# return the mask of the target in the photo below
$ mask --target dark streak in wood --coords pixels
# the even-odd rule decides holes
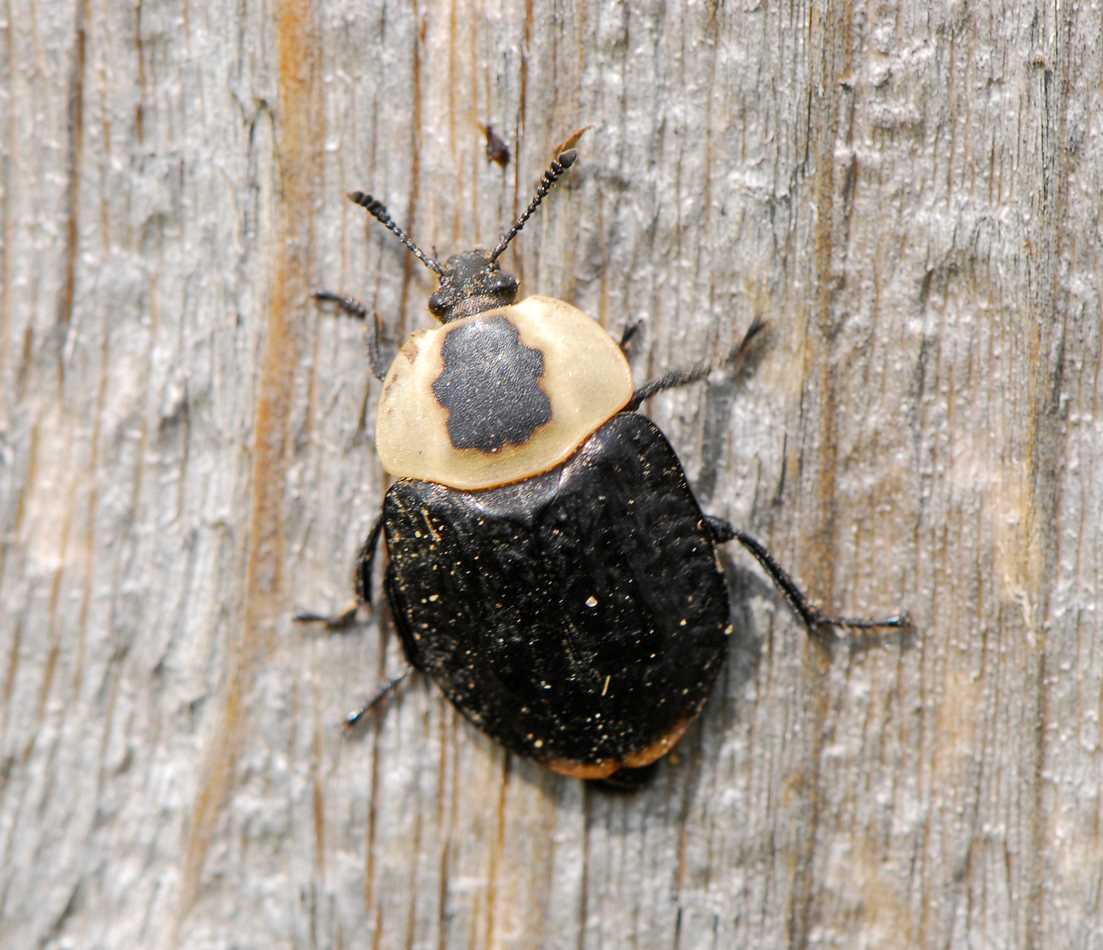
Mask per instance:
[[[315,851],[315,860],[321,879],[325,879],[327,850],[326,833],[326,800],[323,781],[324,765],[322,736],[317,722],[314,722],[310,763],[311,781],[311,797]]]
[[[134,112],[134,120],[135,136],[139,144],[144,142],[144,104],[147,91],[147,82],[145,56],[142,33],[142,22],[143,0],[137,0],[134,7],[134,25],[135,49],[137,64],[137,84],[138,94]]]
[[[0,243],[0,379],[8,379],[6,370],[11,353],[10,348],[14,342],[11,337],[14,227],[11,203],[12,196],[10,187],[4,187],[0,192],[0,213],[2,217],[2,239]],[[5,131],[5,142],[4,146],[9,176],[14,176],[14,170],[20,165],[20,153],[16,109],[9,107]],[[5,53],[8,66],[8,95],[10,100],[14,100],[13,77],[16,66],[12,3],[8,0],[6,16],[8,27],[5,31]],[[6,545],[0,545],[0,577],[4,577],[5,551]],[[21,376],[28,364],[24,361],[21,365]]]
[[[497,904],[499,889],[499,879],[503,871],[503,855],[505,848],[508,808],[508,796],[510,784],[512,756],[508,752],[502,756],[502,772],[496,811],[496,830],[487,872],[487,910],[485,940],[485,946],[495,946],[495,932]]]
[[[79,0],[68,100],[69,114],[69,133],[66,190],[66,202],[64,276],[57,314],[58,322],[66,327],[71,321],[74,300],[79,237],[80,181],[84,144],[84,104],[86,77],[86,23],[89,17],[88,0]]]
[[[440,879],[438,887],[437,950],[448,950],[448,914],[452,860],[452,844],[457,834],[456,813],[460,782],[456,768],[457,744],[446,740],[451,738],[448,730],[442,730],[439,763],[439,787],[447,792],[447,799],[441,794],[440,805],[440,836],[443,840],[438,863],[438,874]]]
[[[241,630],[229,631],[231,663],[218,726],[212,733],[184,847],[178,903],[171,944],[180,943],[183,925],[201,890],[204,866],[223,809],[235,791],[237,761],[247,728],[247,702],[259,664],[272,650],[274,621],[284,586],[284,495],[287,478],[289,426],[298,353],[295,325],[300,305],[307,299],[313,249],[314,192],[320,145],[326,138],[319,97],[318,58],[310,0],[281,0],[276,10],[279,102],[277,133],[279,186],[282,202],[273,245],[275,263],[256,405],[251,502]]]
[[[1051,700],[1046,645],[1053,595],[1051,585],[1041,579],[1056,576],[1062,541],[1060,520],[1062,480],[1059,473],[1068,455],[1067,428],[1062,417],[1065,321],[1070,313],[1069,296],[1061,277],[1065,254],[1064,233],[1068,223],[1069,157],[1068,142],[1068,105],[1071,97],[1070,62],[1077,32],[1074,26],[1075,5],[1053,7],[1052,68],[1043,71],[1044,102],[1040,118],[1042,137],[1041,177],[1042,207],[1038,221],[1041,267],[1036,351],[1031,353],[1032,374],[1029,391],[1028,479],[1029,499],[1027,574],[1038,594],[1030,622],[1036,645],[1037,666],[1033,676],[1036,692],[1033,795],[1030,833],[1037,854],[1045,854],[1052,834],[1045,799],[1047,788],[1048,734],[1051,727]],[[1034,863],[1028,898],[1031,911],[1026,916],[1026,944],[1035,946],[1045,942],[1048,868],[1044,862]],[[1060,85],[1056,95],[1052,88],[1055,71]]]
[[[412,57],[411,78],[413,113],[410,123],[412,138],[410,153],[410,188],[405,217],[405,230],[417,240],[417,214],[421,180],[422,125],[423,93],[421,63],[421,43],[419,32],[414,31],[410,52]],[[399,311],[405,318],[411,295],[411,288],[416,262],[412,255],[403,255],[403,274],[400,292]],[[413,0],[413,17],[416,22],[421,20],[420,2]]]
[[[588,898],[590,890],[590,860],[593,795],[589,785],[584,785],[582,793],[582,838],[581,854],[582,862],[579,903],[577,917],[577,935],[576,946],[577,950],[584,950],[586,943],[586,925],[588,917]]]
[[[517,114],[517,125],[516,142],[524,142],[527,113],[528,77],[528,62],[532,40],[534,11],[533,0],[526,0],[520,55],[519,88]],[[516,218],[522,207],[521,203],[524,199],[521,194],[521,171],[523,150],[518,147],[518,161],[514,163],[512,206],[511,217]],[[524,280],[524,254],[515,254],[513,272],[523,286]]]
[[[834,588],[834,547],[838,462],[838,423],[839,401],[831,352],[836,338],[834,258],[835,226],[835,191],[834,154],[839,133],[840,77],[850,73],[852,12],[850,0],[832,0],[819,18],[811,9],[808,43],[810,79],[817,108],[809,110],[808,152],[815,156],[814,198],[815,206],[814,243],[815,292],[814,315],[807,344],[818,404],[819,437],[817,447],[816,519],[809,543],[811,558],[807,572],[809,585],[827,596]],[[812,694],[805,720],[813,724],[806,789],[807,832],[803,833],[796,859],[788,909],[788,938],[793,946],[806,946],[815,924],[813,897],[817,889],[812,872],[823,805],[821,778],[830,710],[828,694],[822,687],[824,657],[817,646],[810,642],[802,669]]]

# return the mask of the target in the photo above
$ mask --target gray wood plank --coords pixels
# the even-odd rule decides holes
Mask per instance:
[[[479,947],[1100,946],[1103,548],[1102,60],[1099,5],[1037,2],[630,4],[163,3],[111,4],[9,4],[0,20],[0,392],[0,944],[67,947]],[[526,202],[556,142],[588,123],[577,166],[507,253],[527,292],[562,296],[618,334],[628,320],[645,321],[632,357],[638,379],[724,352],[757,315],[771,324],[763,357],[742,389],[728,379],[656,397],[647,409],[674,442],[707,508],[761,537],[824,607],[858,613],[910,609],[915,637],[816,648],[747,557],[730,552],[737,643],[710,705],[648,790],[613,797],[507,756],[454,713],[429,684],[413,685],[358,737],[345,737],[339,722],[401,659],[381,614],[358,635],[327,636],[293,626],[295,609],[344,605],[350,564],[386,485],[371,448],[376,398],[361,327],[317,311],[308,294],[320,285],[362,297],[396,340],[426,325],[430,276],[342,194],[356,188],[379,194],[416,240],[443,253],[494,240]],[[487,161],[480,125],[491,123],[513,152],[506,168]]]

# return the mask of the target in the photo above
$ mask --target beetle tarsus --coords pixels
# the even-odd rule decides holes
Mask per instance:
[[[381,708],[390,696],[414,671],[414,667],[407,667],[403,672],[391,678],[383,684],[371,699],[361,707],[347,716],[344,722],[346,729],[354,729],[363,719],[367,715]]]
[[[910,619],[906,611],[886,618],[854,618],[828,615],[811,603],[788,574],[759,541],[744,532],[734,528],[719,519],[707,518],[710,528],[716,533],[719,526],[726,527],[732,534],[723,540],[736,540],[749,551],[771,578],[793,610],[801,619],[810,635],[821,636],[827,627],[858,629],[906,628],[910,626]]]
[[[304,611],[297,613],[293,616],[294,622],[304,624],[322,624],[330,631],[340,631],[345,630],[355,625],[357,621],[361,602],[357,600],[344,610],[335,614],[323,614],[311,611]]]
[[[368,310],[362,303],[348,296],[329,291],[320,290],[313,293],[313,298],[320,302],[331,302],[337,305],[343,313],[353,318],[366,322],[369,318]],[[372,332],[368,339],[369,360],[374,377],[382,381],[385,377],[388,367],[381,354],[380,345],[380,333],[378,319],[371,318]]]
[[[312,295],[314,299],[321,302],[332,302],[337,304],[342,311],[355,319],[366,320],[368,316],[368,311],[364,304],[348,296],[325,290],[317,290]]]

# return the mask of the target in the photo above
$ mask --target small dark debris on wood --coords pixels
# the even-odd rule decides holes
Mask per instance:
[[[593,128],[592,123],[577,129],[552,150],[552,155],[557,156],[563,152],[574,148],[586,132]]]
[[[488,160],[493,162],[503,168],[509,164],[511,157],[510,149],[502,138],[496,132],[490,124],[479,125],[486,138],[486,155]]]

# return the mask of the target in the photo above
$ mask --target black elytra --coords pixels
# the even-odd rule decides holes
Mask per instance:
[[[611,764],[645,758],[685,728],[706,698],[727,651],[730,604],[713,537],[670,444],[650,419],[627,411],[608,420],[562,467],[520,483],[480,492],[463,492],[421,481],[399,480],[386,494],[383,518],[390,558],[385,587],[410,663],[428,673],[464,714],[512,751],[535,757],[569,774],[612,774]]]
[[[613,409],[586,416],[588,393],[571,393],[576,367],[592,358],[556,336],[557,319],[567,327],[580,313],[559,301],[532,297],[514,306],[518,284],[496,261],[575,158],[571,150],[554,160],[525,211],[492,251],[471,250],[440,264],[413,244],[378,200],[358,192],[349,196],[392,231],[422,263],[441,277],[429,309],[445,326],[410,338],[391,366],[380,402],[380,422],[401,433],[407,411],[426,444],[379,447],[383,464],[396,479],[386,493],[382,514],[359,553],[357,604],[371,604],[373,562],[380,534],[390,555],[383,584],[409,667],[429,675],[465,717],[507,748],[566,775],[633,787],[675,745],[706,701],[726,655],[733,628],[718,544],[737,539],[770,575],[812,634],[827,626],[902,627],[909,622],[904,614],[876,620],[828,616],[812,606],[761,543],[702,512],[673,449],[656,425],[636,411],[644,398],[704,378],[712,366],[675,371],[633,390],[620,349],[606,346],[592,360],[624,378],[592,398]],[[367,310],[348,297],[325,292],[316,295],[363,319]],[[557,424],[578,435],[565,459],[555,444]],[[355,616],[354,608],[332,618],[307,612],[296,619],[342,625]],[[739,363],[761,326],[756,321],[727,361]],[[353,721],[389,694],[406,674],[393,678]],[[523,475],[495,480],[496,467],[516,474],[519,457]]]

